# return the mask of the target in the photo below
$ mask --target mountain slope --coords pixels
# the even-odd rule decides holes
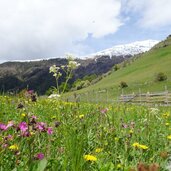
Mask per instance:
[[[92,57],[97,58],[101,56],[111,56],[109,57],[115,56],[119,56],[123,55],[121,56],[131,55],[131,56],[139,54],[145,52],[149,50],[155,45],[160,42],[156,40],[146,40],[144,41],[139,41],[127,44],[114,46],[114,47],[107,49],[104,50],[90,55]]]
[[[137,59],[133,62],[127,66],[118,70],[119,71],[112,72],[112,74],[102,79],[102,80],[95,84],[86,88],[76,92],[77,93],[84,93],[88,91],[96,91],[100,89],[110,89],[109,95],[110,93],[112,97],[120,94],[121,93],[121,89],[119,87],[120,81],[124,81],[128,84],[128,88],[125,88],[124,91],[126,93],[138,92],[141,89],[142,92],[153,91],[163,91],[166,84],[168,90],[169,88],[171,92],[171,36],[169,36],[166,40],[156,45],[149,51],[143,54]],[[155,77],[158,72],[164,72],[167,76],[168,77],[167,81],[161,82],[155,82]]]

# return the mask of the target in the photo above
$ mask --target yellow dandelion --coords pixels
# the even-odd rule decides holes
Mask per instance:
[[[97,153],[99,153],[103,151],[103,149],[102,148],[98,148],[94,151]]]
[[[91,155],[84,155],[84,159],[87,161],[97,161],[97,158],[95,156]]]
[[[23,113],[22,112],[21,117],[25,117],[26,115],[27,114]]]
[[[18,146],[15,144],[10,146],[9,145],[9,149],[14,151],[18,150]]]
[[[167,139],[171,140],[171,135],[170,135],[166,137],[168,138]]]
[[[80,115],[79,116],[80,119],[84,118],[84,115],[82,114]]]
[[[147,150],[149,148],[145,145],[141,145],[140,143],[139,147],[140,149]]]
[[[138,147],[139,145],[139,143],[135,142],[135,144],[134,142],[132,146],[134,147]]]

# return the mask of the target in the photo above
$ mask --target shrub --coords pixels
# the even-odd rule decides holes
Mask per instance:
[[[121,81],[120,83],[120,87],[123,88],[124,88],[128,87],[127,83],[125,81]]]
[[[161,72],[159,72],[156,76],[155,80],[158,81],[163,81],[167,80],[167,75],[165,73]]]

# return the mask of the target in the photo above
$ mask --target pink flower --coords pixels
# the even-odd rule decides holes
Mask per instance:
[[[53,130],[52,127],[48,127],[47,129],[47,133],[50,135],[53,134]]]
[[[7,130],[7,126],[6,125],[2,123],[2,125],[0,122],[0,130]]]
[[[103,114],[108,113],[106,112],[110,109],[106,108],[104,110],[103,108],[100,112]]]
[[[46,124],[43,122],[39,122],[37,123],[37,127],[40,131],[44,131],[45,129]]]
[[[43,153],[39,153],[36,155],[36,159],[41,160],[44,158],[44,154]]]
[[[22,132],[26,132],[26,131],[28,128],[27,123],[25,122],[21,122],[19,125],[19,127]]]
[[[13,126],[14,124],[14,122],[13,121],[9,121],[6,127],[8,130],[8,128]]]

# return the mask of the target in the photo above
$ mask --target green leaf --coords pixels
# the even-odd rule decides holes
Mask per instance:
[[[37,171],[44,171],[47,165],[47,160],[45,158],[39,162],[38,166]]]

